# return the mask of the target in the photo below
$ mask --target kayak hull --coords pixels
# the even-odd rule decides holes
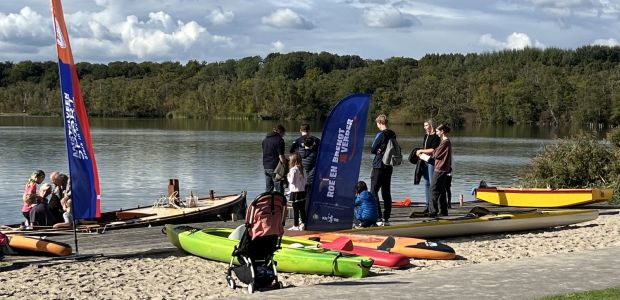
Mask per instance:
[[[360,278],[366,277],[374,261],[370,258],[359,256],[342,256],[339,252],[325,249],[317,248],[315,242],[306,241],[302,244],[304,248],[291,248],[290,245],[299,241],[282,239],[282,249],[275,252],[274,259],[278,271],[285,272],[309,274],[329,275],[345,277]],[[239,240],[229,239],[228,235],[234,230],[227,228],[213,228],[199,229],[186,226],[178,226],[167,224],[165,226],[166,234],[173,245],[191,254],[208,259],[227,263],[230,262],[234,246],[238,244]]]
[[[480,187],[476,189],[476,198],[482,200],[498,205],[504,206],[550,208],[565,207],[588,204],[610,200],[613,195],[613,189],[561,189],[523,188]]]
[[[560,210],[556,211],[538,211],[532,212],[499,214],[473,218],[437,219],[419,222],[412,222],[390,226],[362,228],[340,231],[344,233],[355,234],[366,234],[390,236],[425,238],[434,238],[508,232],[534,230],[553,227],[569,225],[593,220],[598,218],[598,210]]]
[[[394,240],[394,245],[387,250],[392,253],[396,253],[404,255],[410,258],[436,260],[449,260],[454,259],[456,255],[453,248],[443,243],[432,242],[422,239],[406,237],[392,237]],[[341,237],[345,237],[350,239],[354,245],[359,246],[376,249],[385,242],[388,237],[380,235],[357,234],[336,232],[316,232],[316,233],[298,236],[300,238],[313,239],[317,239],[322,242],[332,242]],[[375,264],[379,263],[375,259]]]

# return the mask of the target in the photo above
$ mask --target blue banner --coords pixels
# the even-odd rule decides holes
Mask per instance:
[[[64,124],[69,166],[69,173],[73,215],[74,219],[94,218],[100,216],[100,195],[97,166],[91,140],[88,119],[84,102],[82,96],[70,45],[62,7],[60,0],[51,0],[52,12],[54,20],[54,29],[56,37],[56,43],[61,91],[61,104],[63,111]]]
[[[315,171],[315,175],[308,205],[308,218],[306,226],[306,230],[328,231],[352,228],[354,210],[355,194],[355,186],[358,180],[364,144],[365,131],[370,98],[369,94],[354,94],[343,99],[332,109],[323,129]]]

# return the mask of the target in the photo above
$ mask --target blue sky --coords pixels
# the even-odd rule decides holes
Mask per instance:
[[[620,45],[620,0],[433,0],[411,1],[375,0],[229,0],[223,1],[177,0],[64,0],[63,4],[75,61],[106,62],[121,60],[134,61],[181,61],[194,60],[212,62],[258,55],[263,57],[272,52],[308,51],[358,55],[364,58],[383,59],[395,56],[419,58],[429,53],[458,53],[483,52],[528,47],[573,49],[581,46],[595,44],[613,46]],[[37,0],[0,1],[0,61],[15,61],[28,60],[43,61],[56,59],[49,1]]]

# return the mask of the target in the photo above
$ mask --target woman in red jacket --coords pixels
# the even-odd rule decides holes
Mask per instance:
[[[446,195],[452,163],[452,150],[451,143],[448,137],[451,129],[446,125],[442,124],[436,128],[436,133],[442,139],[438,147],[434,149],[432,156],[434,159],[434,172],[431,184],[432,198],[432,202],[429,206],[429,217],[435,217],[439,214],[446,217],[448,214],[448,205]]]

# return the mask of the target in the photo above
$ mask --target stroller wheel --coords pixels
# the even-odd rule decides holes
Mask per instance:
[[[227,276],[226,281],[227,279],[227,284],[229,288],[234,289],[236,288],[236,283],[234,279],[230,276]]]
[[[254,292],[254,285],[251,283],[250,283],[247,288],[248,289],[248,293],[251,294]]]

